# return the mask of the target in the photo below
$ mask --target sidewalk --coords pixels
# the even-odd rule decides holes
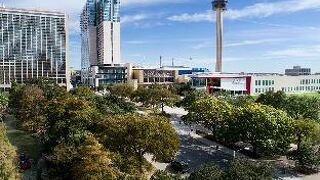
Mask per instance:
[[[212,148],[217,148],[215,147],[219,146],[219,151],[223,152],[231,156],[233,156],[235,155],[235,151],[226,147],[225,147],[220,144],[202,137],[202,136],[199,135],[194,132],[196,131],[191,131],[190,127],[189,126],[184,124],[181,119],[182,116],[187,114],[187,113],[184,109],[180,108],[177,108],[165,107],[165,112],[169,113],[172,117],[172,123],[178,132],[179,130],[180,132],[180,134],[184,134],[189,135],[193,138],[202,143]],[[181,124],[179,123],[182,122]]]

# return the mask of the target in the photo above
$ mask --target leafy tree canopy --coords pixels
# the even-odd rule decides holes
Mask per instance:
[[[6,135],[6,130],[4,124],[0,122],[0,179],[6,180],[19,179],[19,176],[17,170],[17,164],[16,159],[17,155],[16,150],[10,143]]]
[[[257,100],[258,103],[263,103],[261,104],[269,105],[275,108],[285,110],[292,118],[297,119],[311,119],[315,120],[320,121],[320,98],[316,97],[309,96],[287,95],[284,92],[280,91],[275,93],[273,92],[268,92],[265,94],[260,95]]]
[[[213,164],[207,164],[199,168],[192,173],[188,179],[189,180],[223,180],[223,179],[225,175],[224,173],[217,165]]]
[[[177,134],[171,125],[168,119],[163,117],[157,116],[143,116],[132,114],[127,114],[123,115],[117,115],[109,117],[99,124],[99,128],[98,133],[102,140],[104,145],[109,149],[113,151],[117,151],[125,155],[137,156],[142,165],[144,158],[143,159],[144,154],[149,153],[154,155],[155,159],[160,160],[167,161],[172,159],[177,151],[179,147],[179,142]],[[142,167],[140,169],[142,172]]]
[[[108,89],[110,89],[110,93],[115,96],[122,98],[131,98],[134,92],[134,87],[128,84],[116,84],[112,86]]]
[[[151,180],[181,180],[183,179],[178,176],[170,174],[165,171],[161,171],[159,170],[155,172],[150,179]]]
[[[257,161],[253,161],[246,159],[240,158],[236,158],[231,164],[226,174],[226,178],[224,179],[231,180],[235,180],[233,179],[242,180],[262,180],[260,179],[266,180],[270,180],[274,179],[273,176],[273,167],[269,164]]]

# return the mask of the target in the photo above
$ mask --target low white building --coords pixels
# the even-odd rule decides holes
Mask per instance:
[[[251,91],[253,95],[257,95],[269,91],[282,91],[286,93],[293,94],[309,93],[318,92],[320,91],[320,75],[302,75],[298,76],[276,75],[266,75],[260,74],[262,75],[253,75],[252,78],[252,82]]]
[[[248,74],[242,73],[201,73],[197,74],[191,75],[191,80],[192,86],[200,90],[204,90],[210,93],[219,92],[223,91],[230,92],[234,94],[246,94],[255,96],[269,91],[277,92],[278,91],[282,91],[289,94],[293,94],[312,93],[320,91],[320,75],[312,75],[290,76],[285,75],[281,74],[271,73],[252,73]]]

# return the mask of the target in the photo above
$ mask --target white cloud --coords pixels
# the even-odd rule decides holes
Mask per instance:
[[[320,1],[318,0],[288,0],[284,1],[280,1],[272,3],[258,3],[251,6],[246,7],[240,10],[232,10],[232,9],[228,12],[227,12],[226,16],[231,19],[238,19],[244,17],[267,17],[276,14],[285,13],[289,13],[307,10],[318,9],[320,9]]]
[[[178,15],[173,15],[175,16],[168,17],[168,20],[173,21],[190,22],[194,22],[207,21],[214,21],[214,15],[212,11],[207,11],[204,13],[198,13],[190,14],[186,13]]]
[[[122,0],[122,5],[125,6],[134,6],[138,5],[142,6],[158,4],[165,3],[171,3],[169,4],[178,3],[183,3],[191,1],[189,0]]]
[[[69,17],[69,27],[71,34],[75,33],[80,34],[79,20],[80,14],[85,4],[86,0],[2,0],[5,6],[9,7],[37,9],[54,11],[65,12]],[[122,0],[121,2],[123,7],[140,6],[146,6],[159,4],[164,3],[183,3],[191,0]],[[130,23],[143,20],[148,17],[144,14],[138,14],[134,15],[123,16],[122,19],[123,23]]]
[[[199,43],[191,47],[192,49],[196,49],[196,50],[210,47],[214,47],[215,43],[215,41],[206,41]]]
[[[132,15],[126,15],[121,17],[121,23],[124,24],[135,22],[144,20],[150,17],[151,16],[149,16],[146,14],[134,14]]]
[[[287,40],[288,39],[283,39],[277,38],[279,39],[273,38],[269,38],[271,39],[264,39],[246,40],[238,42],[228,43],[227,43],[223,46],[226,48],[234,47],[245,46],[257,45],[262,44],[271,43],[283,41]],[[195,45],[190,48],[196,49],[211,48],[215,47],[215,41],[211,40],[212,41],[205,40],[207,41],[202,41],[202,42]]]
[[[318,60],[320,59],[320,45],[313,45],[311,46],[300,47],[296,47],[280,50],[274,51],[270,51],[265,54],[266,57],[277,58],[314,58]]]
[[[253,5],[245,7],[242,9],[232,9],[228,10],[225,14],[225,18],[230,19],[237,19],[249,17],[266,17],[277,14],[284,13],[289,13],[307,10],[320,10],[320,0],[286,0],[284,1],[273,2],[265,3],[257,3]],[[168,20],[174,21],[189,22],[212,21],[214,21],[214,13],[211,11],[207,11],[200,13],[196,13],[190,14],[186,13],[169,17]]]
[[[82,9],[85,4],[86,0],[3,0],[0,2],[2,2],[7,6],[13,7],[28,8],[43,8],[49,10],[49,9],[54,10],[65,11],[69,13],[78,12]],[[164,3],[184,3],[189,1],[191,0],[122,0],[121,3],[123,7],[134,6],[138,5],[141,6],[146,6]]]
[[[234,47],[243,46],[254,45],[263,44],[277,42],[287,40],[285,39],[260,39],[258,40],[247,40],[240,42],[233,43],[229,43],[225,44],[224,48],[225,47]]]
[[[130,40],[132,41],[128,41],[124,42],[127,44],[136,45],[147,44],[151,42],[149,41],[135,40]]]

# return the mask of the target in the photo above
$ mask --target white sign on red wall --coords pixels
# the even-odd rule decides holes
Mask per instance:
[[[221,88],[225,90],[242,91],[246,91],[246,78],[221,78]]]

